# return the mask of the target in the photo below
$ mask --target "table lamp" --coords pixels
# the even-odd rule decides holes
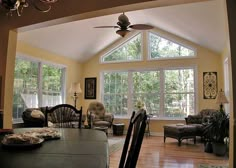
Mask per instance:
[[[216,103],[219,104],[220,104],[220,112],[224,112],[223,108],[223,104],[225,104],[229,103],[227,99],[223,90],[221,89],[218,94],[217,96]]]
[[[76,109],[76,103],[78,98],[78,94],[81,93],[82,93],[81,86],[80,88],[80,83],[72,83],[70,89],[69,88],[69,93],[73,94],[72,95],[73,101],[74,99],[74,105]]]

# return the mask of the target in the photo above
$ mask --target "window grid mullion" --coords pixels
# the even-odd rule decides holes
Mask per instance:
[[[165,94],[194,94],[194,92],[165,92]]]
[[[63,68],[60,70],[62,71],[61,82],[62,86],[61,87],[62,101],[62,103],[65,103],[65,99],[66,95],[65,97],[66,90],[65,92],[66,85],[65,80],[66,82],[66,76],[65,78],[66,70],[67,69]]]
[[[164,70],[160,70],[160,103],[159,101],[160,105],[160,114],[159,112],[160,117],[164,117],[164,112],[165,106],[164,108],[165,104],[164,102],[165,96],[165,92],[164,94],[165,90],[165,83]]]
[[[39,102],[38,100],[38,106],[41,107],[42,105],[42,93],[43,95],[42,89],[43,85],[42,87],[43,83],[42,85],[43,81],[43,73],[42,64],[40,61],[38,64],[38,73],[39,71],[38,76],[38,98]]]
[[[132,115],[131,114],[133,110],[132,108],[133,108],[132,100],[133,98],[133,85],[132,72],[128,72],[128,115]]]
[[[117,76],[116,74],[115,81],[115,95],[114,93],[115,99],[115,105],[117,108]]]

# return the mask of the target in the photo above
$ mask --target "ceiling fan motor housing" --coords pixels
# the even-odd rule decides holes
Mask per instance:
[[[124,22],[126,23],[122,22],[117,22],[117,26],[118,24],[122,30],[123,28],[125,31],[130,24],[130,22]]]
[[[124,14],[121,14],[118,18],[117,26],[118,24],[121,28],[121,30],[126,30],[130,24],[128,17],[123,13]]]

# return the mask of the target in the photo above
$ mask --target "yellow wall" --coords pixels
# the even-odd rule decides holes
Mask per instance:
[[[82,65],[78,62],[72,59],[69,59],[59,55],[34,47],[22,42],[18,42],[16,51],[14,49],[14,54],[12,54],[12,57],[8,57],[8,62],[7,66],[12,67],[14,67],[15,61],[15,54],[16,52],[20,55],[22,55],[28,57],[32,57],[39,60],[50,62],[54,64],[58,64],[63,65],[66,67],[66,90],[67,94],[66,99],[66,103],[74,105],[74,104],[73,100],[70,94],[68,94],[69,87],[71,86],[71,83],[76,82],[82,82],[81,78],[82,74]],[[11,128],[12,126],[12,115],[13,93],[11,92],[5,99],[7,100],[4,102],[8,104],[4,107],[8,109],[6,111],[4,114],[4,128]],[[8,69],[8,73],[9,75],[13,74],[14,69],[10,68],[12,69]],[[82,106],[81,101],[77,101],[77,107]],[[11,85],[7,85],[6,87],[9,87],[9,90],[13,90]],[[79,100],[81,100],[83,95],[79,95]],[[12,33],[15,38],[16,33],[12,31]],[[11,39],[16,41],[16,38]],[[10,78],[8,79],[14,79],[14,77]]]
[[[73,82],[78,82],[82,83],[81,77],[82,73],[82,66],[78,61],[61,56],[42,49],[36,48],[28,44],[22,42],[18,42],[17,45],[17,53],[18,51],[19,55],[23,55],[28,57],[32,57],[39,60],[46,61],[50,63],[62,65],[66,66],[66,92],[68,93],[70,87]],[[71,97],[71,95],[67,94],[66,98],[66,102],[73,105],[73,100]],[[80,103],[77,105],[81,105],[81,101],[77,103]],[[81,100],[81,96],[82,97],[80,94],[79,100]]]
[[[190,59],[175,59],[171,60],[151,61],[147,61],[147,46],[145,42],[143,52],[144,56],[144,60],[139,62],[127,63],[104,64],[100,64],[100,56],[102,55],[117,45],[118,45],[134,35],[137,32],[130,33],[127,37],[120,40],[116,42],[109,47],[102,51],[86,63],[82,64],[74,60],[63,57],[58,55],[29,45],[22,42],[18,42],[17,47],[17,52],[27,56],[31,56],[39,59],[48,61],[53,63],[65,65],[67,67],[66,80],[67,92],[72,82],[80,82],[82,90],[84,90],[84,77],[97,77],[97,100],[101,101],[100,90],[100,72],[107,70],[135,69],[153,68],[157,68],[175,66],[177,67],[182,66],[195,65],[197,68],[197,75],[198,79],[197,88],[197,96],[198,111],[205,108],[218,108],[218,106],[215,102],[215,99],[203,99],[203,72],[216,71],[218,74],[218,79],[222,79],[222,60],[221,55],[215,53],[209,50],[176,36],[162,30],[156,28],[154,31],[160,33],[166,37],[177,40],[177,41],[186,45],[189,45],[197,49],[197,57]],[[157,132],[155,133],[163,132],[163,125],[170,123],[184,123],[184,120],[166,120],[152,119],[150,126],[151,132]],[[80,95],[79,102],[79,106],[82,105],[83,107],[83,113],[85,113],[89,103],[95,100],[87,99],[82,98],[84,93]],[[115,122],[124,122],[126,125],[126,129],[128,123],[127,119],[115,119],[114,123]],[[218,80],[218,88],[223,88],[223,80]],[[73,104],[71,97],[68,94],[66,101],[68,103]],[[143,40],[146,41],[147,31],[143,35]]]
[[[22,55],[28,57],[32,57],[39,60],[50,62],[54,64],[60,64],[65,66],[66,68],[66,93],[69,89],[69,88],[73,82],[82,82],[81,78],[82,74],[82,65],[78,62],[74,60],[66,58],[62,56],[34,47],[22,42],[18,42],[15,50],[12,48],[16,47],[12,45],[14,40],[15,42],[17,38],[17,34],[15,31],[11,31],[10,34],[9,40],[9,44],[11,44],[8,49],[10,53],[11,57],[8,57],[7,62],[7,74],[8,78],[6,78],[6,82],[8,83],[12,83],[12,85],[8,84],[9,85],[6,85],[8,92],[6,95],[4,103],[4,108],[5,106],[4,113],[4,128],[12,128],[12,115],[13,113],[12,109],[13,99],[13,91],[14,69],[15,61],[16,51],[20,55]],[[73,100],[69,94],[67,94],[66,98],[66,102],[70,104],[74,104]],[[80,102],[76,105],[78,106],[82,106],[81,101],[77,101]],[[81,100],[82,96],[83,95],[80,95],[79,100]]]
[[[229,151],[230,149],[229,153],[231,153],[228,155],[232,156],[233,155],[234,143],[233,144],[234,140],[234,136],[231,136],[232,135],[234,135],[233,129],[234,123],[234,117],[235,119],[234,115],[235,115],[233,112],[233,96],[232,79],[232,73],[231,60],[230,45],[228,40],[225,48],[223,52],[222,53],[222,66],[224,66],[224,62],[227,58],[228,59],[229,67],[228,66],[229,72],[229,77],[230,75],[229,81],[230,79],[229,83],[230,87],[229,85],[229,96],[227,97],[229,102],[230,118],[230,146]],[[230,160],[230,164],[232,165],[233,164],[232,162],[234,161]],[[224,77],[224,74],[223,75]]]
[[[197,106],[198,111],[205,108],[213,108],[217,110],[218,106],[215,99],[203,99],[203,72],[208,72],[213,71],[217,72],[218,78],[218,88],[223,88],[222,77],[222,72],[221,55],[213,52],[207,49],[197,45],[191,42],[159,29],[155,29],[156,32],[163,34],[167,37],[174,39],[183,44],[189,45],[197,49],[197,57],[190,59],[178,59],[155,61],[147,61],[147,54],[144,55],[144,60],[139,62],[125,63],[103,64],[99,63],[101,54],[102,55],[117,45],[124,41],[128,38],[133,35],[132,33],[128,36],[120,41],[116,42],[109,47],[98,54],[90,60],[84,64],[83,73],[83,78],[88,77],[97,77],[97,100],[101,100],[100,91],[100,72],[107,70],[133,69],[136,69],[168,67],[173,66],[178,66],[176,67],[182,66],[195,65],[197,68],[197,76],[198,80],[197,87],[197,102],[198,108]],[[150,126],[151,132],[163,132],[163,125],[169,123],[185,123],[185,120],[174,121],[158,120],[152,120]],[[87,109],[88,105],[92,100],[83,100],[83,108]],[[118,121],[116,118],[115,122],[122,122],[126,123],[128,122],[120,119]],[[143,52],[147,52],[147,48],[146,44]],[[144,40],[146,40],[144,32]]]
[[[39,59],[48,61],[53,63],[65,65],[67,67],[66,80],[67,92],[72,82],[80,82],[82,90],[84,90],[84,78],[89,77],[97,77],[97,100],[101,101],[100,90],[100,72],[107,70],[135,69],[153,68],[157,68],[175,66],[177,67],[182,66],[195,65],[197,68],[197,73],[198,81],[197,86],[198,96],[197,100],[198,108],[197,106],[198,111],[205,108],[218,108],[218,106],[215,102],[215,99],[203,99],[203,72],[216,71],[218,74],[218,79],[222,79],[222,59],[220,55],[213,52],[209,50],[176,36],[162,30],[156,28],[154,31],[163,35],[169,38],[177,40],[177,41],[186,45],[189,45],[197,49],[197,57],[190,59],[175,59],[171,60],[151,61],[147,61],[147,46],[145,42],[143,52],[144,56],[144,60],[139,62],[127,63],[104,64],[100,64],[100,56],[102,55],[117,45],[118,45],[134,35],[137,32],[130,33],[127,37],[120,40],[116,42],[109,47],[99,53],[89,61],[83,64],[56,54],[31,46],[22,42],[18,42],[17,47],[17,52],[27,56],[31,56]],[[163,131],[163,125],[170,123],[184,123],[184,120],[166,120],[152,119],[150,125],[151,132],[159,133]],[[83,113],[85,113],[89,103],[95,100],[84,99],[83,92],[79,98],[79,106],[82,105],[83,107]],[[115,119],[114,123],[115,122],[124,122],[127,128],[128,123],[128,119]],[[68,94],[66,101],[68,103],[73,104],[71,97]],[[222,88],[223,86],[222,80],[218,80],[218,88]],[[143,40],[145,41],[148,39],[144,36],[148,33],[146,31],[143,35]]]
[[[17,33],[12,31],[25,31],[49,26],[59,24],[65,23],[71,21],[80,20],[93,17],[101,16],[114,13],[120,13],[124,11],[124,9],[127,11],[140,9],[173,5],[195,2],[200,2],[206,0],[182,0],[171,2],[163,0],[163,1],[158,0],[152,1],[154,0],[120,0],[115,2],[107,3],[107,0],[100,0],[98,4],[96,0],[85,1],[82,5],[78,5],[78,0],[70,0],[70,2],[64,1],[58,1],[57,6],[54,10],[53,15],[51,12],[42,14],[33,8],[27,8],[27,15],[22,15],[21,17],[17,17],[17,19],[12,19],[8,17],[3,13],[0,14],[0,35],[1,39],[0,46],[0,76],[2,77],[3,81],[1,88],[2,93],[1,97],[0,108],[3,108],[4,122],[4,128],[12,128],[12,105],[13,91],[14,69],[15,55],[17,39]],[[69,10],[63,10],[65,9],[71,9]]]
[[[96,10],[111,8],[112,13],[116,12],[118,13],[124,11],[124,9],[129,10],[133,9],[140,9],[149,7],[160,6],[170,5],[181,3],[188,3],[200,1],[205,1],[203,0],[183,0],[175,1],[157,0],[153,1],[149,0],[121,0],[114,3],[108,3],[104,0],[98,4],[96,0],[92,0],[81,5],[77,5],[77,0],[71,0],[69,4],[67,1],[59,1],[57,4],[57,8],[54,8],[54,13],[47,13],[43,15],[32,8],[27,9],[29,15],[25,15],[16,19],[10,19],[3,14],[0,17],[1,22],[0,31],[1,40],[0,47],[0,74],[3,78],[3,85],[0,89],[3,91],[2,96],[1,102],[1,106],[4,110],[4,128],[8,128],[7,127],[6,123],[11,121],[11,117],[6,118],[12,111],[8,111],[12,105],[6,105],[12,102],[12,97],[13,77],[11,73],[9,77],[9,74],[14,66],[13,67],[14,58],[12,61],[12,53],[15,49],[13,47],[11,52],[8,46],[11,45],[15,46],[16,40],[9,43],[9,31],[15,28],[32,25],[34,26],[42,27],[48,24],[53,24],[45,21],[56,19],[60,18],[60,23],[63,21],[68,21],[68,17],[67,19],[66,16],[73,16],[73,17],[77,14],[81,14],[90,12],[95,11],[94,17],[98,15]],[[235,11],[236,5],[234,0],[227,0],[228,13],[229,19],[230,38],[231,44],[232,64],[235,64],[236,60],[234,59],[236,54],[236,34],[234,30],[236,26],[235,21],[236,12]],[[235,149],[233,149],[233,153],[230,157],[230,167],[234,167],[234,153]],[[233,121],[232,127],[235,131],[235,122]],[[138,4],[132,5],[139,2],[148,2],[146,3],[140,3],[138,8]],[[121,5],[130,5],[132,6],[128,8]],[[88,16],[81,15],[81,18],[87,18]],[[115,11],[112,7],[117,7]],[[62,12],[65,8],[71,10],[66,10]],[[233,72],[235,66],[232,66]],[[236,92],[233,92],[234,96],[236,95]],[[232,77],[235,78],[234,72]],[[218,76],[220,80],[221,75],[218,75]],[[43,24],[36,24],[41,22]],[[105,9],[104,12],[108,12]],[[99,13],[101,15],[105,13]],[[29,29],[33,27],[27,27]],[[235,103],[233,103],[235,108]],[[234,136],[234,131],[232,135]],[[59,22],[53,23],[55,24]],[[153,5],[150,4],[153,3]]]
[[[6,75],[7,77],[5,79],[5,89],[7,90],[7,94],[5,94],[4,99],[4,108],[3,119],[4,117],[3,124],[3,128],[12,128],[12,121],[13,97],[13,91],[14,73],[14,67],[13,69],[15,62],[16,45],[17,37],[17,33],[14,31],[10,31],[9,34],[8,46],[7,51],[8,49],[8,54],[6,68]]]

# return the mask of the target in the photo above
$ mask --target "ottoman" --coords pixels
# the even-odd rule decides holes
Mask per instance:
[[[194,140],[194,144],[196,144],[197,129],[196,126],[190,125],[180,125],[173,124],[169,125],[165,125],[164,128],[164,142],[165,144],[166,137],[174,138],[178,140],[178,144],[179,146],[181,145],[181,141],[184,139],[188,139],[192,138]]]

